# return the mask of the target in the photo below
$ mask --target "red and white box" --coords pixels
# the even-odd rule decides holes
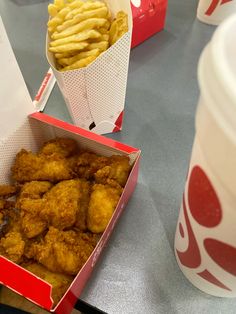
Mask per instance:
[[[167,0],[131,0],[131,6],[133,18],[133,24],[132,41],[131,46],[132,48],[140,44],[147,39],[164,28],[167,8]]]
[[[2,22],[0,18],[0,47],[1,51],[0,68],[1,66],[0,78],[3,85],[0,91],[0,100],[3,105],[0,109],[1,128],[0,129],[0,160],[1,184],[10,183],[10,169],[17,152],[22,148],[36,152],[42,145],[46,141],[55,137],[69,137],[77,141],[80,148],[85,148],[98,154],[106,156],[116,154],[129,156],[132,164],[132,169],[118,204],[106,229],[100,239],[96,247],[83,267],[77,275],[60,301],[56,306],[53,306],[53,301],[51,295],[52,289],[51,285],[18,265],[0,255],[0,284],[4,285],[38,305],[49,311],[60,314],[66,314],[71,312],[87,281],[90,276],[101,253],[110,236],[111,232],[124,209],[137,183],[140,155],[140,150],[98,135],[91,132],[66,123],[46,115],[42,113],[36,112],[15,58]]]

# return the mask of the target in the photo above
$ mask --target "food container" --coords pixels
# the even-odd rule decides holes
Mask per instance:
[[[236,13],[223,22],[216,30],[211,40],[203,51],[199,62],[198,77],[201,95],[199,101],[196,117],[196,132],[189,169],[183,199],[176,231],[175,244],[175,254],[180,268],[188,280],[201,290],[212,295],[222,297],[236,297],[236,230],[235,226],[236,216],[235,204],[236,200],[236,75],[235,53]]]
[[[63,72],[58,71],[55,67],[55,62],[52,53],[48,51],[48,35],[46,43],[46,56],[56,78],[57,82],[66,104],[74,124],[98,134],[103,134],[118,131],[122,129],[122,122],[124,110],[128,71],[131,42],[132,28],[132,15],[129,0],[121,0],[117,1],[107,0],[106,2],[113,15],[122,10],[128,14],[128,24],[129,30],[117,42],[104,52],[93,62],[85,68]]]
[[[131,5],[133,17],[133,23],[132,44],[132,48],[140,44],[147,39],[164,28],[167,8],[167,0],[131,0]]]
[[[20,266],[10,261],[2,256],[0,256],[0,283],[4,285],[33,302],[49,311],[61,314],[65,314],[70,313],[74,306],[94,268],[98,259],[130,197],[135,188],[137,182],[140,154],[140,150],[101,136],[46,115],[42,113],[36,112],[15,58],[4,28],[2,21],[0,19],[0,32],[1,40],[0,44],[1,54],[0,64],[1,68],[0,76],[3,87],[0,91],[0,102],[5,105],[0,107],[0,161],[1,183],[10,183],[10,169],[17,152],[22,148],[35,152],[42,146],[43,142],[55,137],[69,137],[77,141],[81,148],[85,148],[99,154],[107,156],[114,154],[120,154],[129,156],[133,166],[127,182],[118,204],[108,225],[96,247],[83,267],[75,278],[71,285],[58,304],[54,308],[51,293],[52,289],[51,285],[26,270]],[[3,80],[6,76],[9,80]]]

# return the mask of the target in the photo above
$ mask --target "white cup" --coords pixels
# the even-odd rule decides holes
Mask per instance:
[[[236,13],[236,0],[199,0],[197,12],[197,17],[200,21],[205,23],[214,25],[218,25],[226,18],[230,15],[234,13]]]
[[[212,39],[203,52],[200,59],[198,70],[198,76],[201,94],[196,115],[196,132],[183,200],[176,231],[175,244],[175,254],[180,268],[189,281],[199,289],[209,294],[222,297],[236,297],[236,171],[236,44],[235,40],[236,28],[236,14],[225,20],[217,29]]]

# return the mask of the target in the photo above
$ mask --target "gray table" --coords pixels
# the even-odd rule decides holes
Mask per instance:
[[[142,160],[138,186],[115,230],[107,247],[82,295],[81,299],[111,314],[145,313],[149,314],[160,313],[235,313],[236,300],[215,298],[202,293],[189,283],[178,268],[173,252],[173,243],[177,218],[194,135],[194,116],[199,93],[196,74],[199,55],[214,31],[213,27],[202,24],[195,19],[197,0],[169,0],[169,5],[165,30],[150,39],[132,51],[130,65],[123,132],[107,136],[142,149]],[[44,52],[44,44],[47,16],[47,1],[1,0],[0,11],[18,61],[31,95],[34,97],[48,67]],[[56,86],[44,112],[69,122],[71,121],[62,97]]]

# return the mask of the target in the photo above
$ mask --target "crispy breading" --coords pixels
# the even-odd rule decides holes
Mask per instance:
[[[1,238],[0,243],[0,254],[9,259],[17,264],[21,262],[24,251],[25,243],[20,232],[14,231],[9,231],[5,236]]]
[[[3,198],[8,198],[16,194],[18,190],[18,187],[14,185],[0,185],[0,199]]]
[[[76,217],[75,227],[82,231],[85,231],[87,228],[87,214],[90,197],[91,189],[91,183],[88,181],[80,179],[80,188],[81,194],[79,202],[79,206]]]
[[[76,141],[72,139],[68,138],[55,138],[51,140],[50,140],[44,144],[40,151],[39,150],[39,154],[43,154],[49,156],[54,156],[56,155],[65,158],[73,155],[77,153],[78,149],[78,146]]]
[[[57,273],[52,272],[48,270],[48,269],[41,265],[36,263],[33,263],[28,265],[22,266],[26,269],[34,274],[47,282],[52,285],[52,296],[54,303],[54,304],[58,303],[66,291],[69,287],[74,278],[73,276]]]
[[[18,202],[23,198],[37,199],[43,197],[41,196],[50,190],[50,188],[54,185],[50,182],[46,181],[30,181],[32,182],[28,182],[23,185],[22,186],[19,195],[17,199]]]
[[[63,273],[71,275],[76,275],[82,267],[89,257],[96,245],[98,238],[96,235],[89,233],[79,233],[75,231],[71,230],[67,231],[61,231],[53,227],[50,227],[48,232],[43,240],[39,243],[33,243],[29,249],[27,253],[27,257],[33,258],[44,266],[51,271],[56,272]]]
[[[58,157],[58,155],[53,155],[49,156],[42,154],[34,154],[23,149],[16,155],[16,158],[14,164],[12,168],[12,174],[13,178],[18,182],[39,181],[45,181],[56,182],[73,178],[73,172],[70,166],[69,162],[66,158]]]
[[[61,230],[68,228],[74,225],[76,221],[78,213],[80,209],[80,202],[82,195],[81,182],[78,178],[73,180],[62,181],[55,185],[50,191],[45,194],[43,198],[45,202],[42,208],[40,213],[40,217],[44,220],[48,222],[48,224],[53,226]]]
[[[48,224],[46,220],[41,218],[40,214],[46,202],[42,199],[38,199],[22,198],[19,204],[20,204],[20,208],[21,226],[23,234],[28,238],[32,238],[37,236],[41,234],[42,232],[46,230]]]
[[[127,181],[129,174],[131,170],[131,166],[129,162],[129,157],[125,156],[114,155],[110,157],[108,162],[107,165],[102,168],[99,169],[95,174],[95,181],[98,183],[107,184],[109,178],[109,180],[113,180],[120,184],[123,188],[124,187]]]
[[[87,225],[89,230],[94,233],[102,233],[105,229],[110,220],[119,200],[120,196],[122,193],[122,189],[118,184],[115,188],[109,185],[95,184],[92,189],[92,191],[89,204],[87,220]]]
[[[77,162],[75,169],[76,174],[77,172],[78,177],[88,179],[93,179],[93,175],[100,169],[107,165],[108,161],[108,157],[100,156],[90,152],[84,152],[78,155]]]
[[[20,224],[20,214],[15,205],[15,201],[1,200],[0,198],[0,236],[5,234],[10,231],[13,231],[20,232],[21,227]]]

